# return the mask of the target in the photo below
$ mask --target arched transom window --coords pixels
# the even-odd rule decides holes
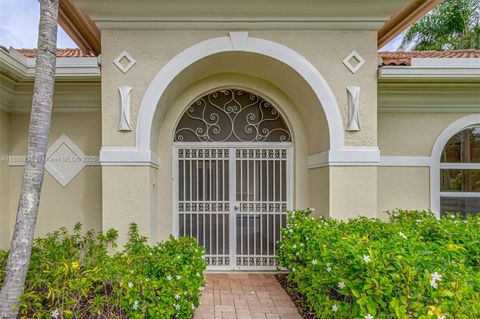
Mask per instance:
[[[473,125],[459,132],[450,138],[445,146],[441,155],[440,172],[440,210],[441,214],[448,212],[460,212],[464,214],[477,214],[480,210],[480,125]]]
[[[194,101],[185,111],[177,125],[174,138],[174,142],[291,142],[291,135],[285,122],[278,110],[272,104],[256,94],[239,89],[229,88],[216,91],[203,96]]]

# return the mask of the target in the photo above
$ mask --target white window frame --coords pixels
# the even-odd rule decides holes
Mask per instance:
[[[432,150],[430,170],[430,207],[439,219],[440,215],[440,207],[441,197],[466,197],[464,198],[480,197],[480,193],[466,192],[440,192],[440,177],[441,169],[480,169],[480,163],[441,163],[440,161],[442,152],[450,138],[463,130],[475,125],[480,125],[480,114],[473,114],[461,118],[452,123],[444,129],[437,139]]]

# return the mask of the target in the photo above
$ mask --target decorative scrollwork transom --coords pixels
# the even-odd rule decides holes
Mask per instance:
[[[210,93],[194,101],[185,111],[177,125],[174,138],[175,142],[291,142],[291,136],[286,124],[278,110],[269,102],[255,94],[239,89],[228,88]]]

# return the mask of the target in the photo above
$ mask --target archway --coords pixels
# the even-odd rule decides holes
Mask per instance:
[[[151,134],[153,121],[158,102],[171,82],[184,70],[196,62],[204,58],[218,53],[238,51],[254,53],[270,57],[287,65],[300,75],[308,84],[321,104],[328,124],[330,151],[341,151],[344,147],[344,128],[341,114],[335,98],[329,86],[317,69],[302,56],[290,48],[274,42],[262,39],[248,37],[248,33],[234,32],[228,37],[220,37],[204,41],[189,48],[180,53],[167,63],[158,73],[146,91],[142,101],[138,117],[136,132],[136,155],[132,153],[132,158],[136,157],[142,162],[154,160],[155,156],[151,151]]]

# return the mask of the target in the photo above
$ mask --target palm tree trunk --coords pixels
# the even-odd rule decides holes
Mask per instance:
[[[38,212],[41,189],[44,176],[44,169],[51,123],[51,118],[54,88],[56,55],[57,23],[59,0],[40,0],[40,22],[34,88],[29,130],[27,152],[22,185],[17,214],[6,270],[5,280],[0,293],[0,318],[17,318],[19,299],[24,290],[24,286],[30,258],[34,233]]]

